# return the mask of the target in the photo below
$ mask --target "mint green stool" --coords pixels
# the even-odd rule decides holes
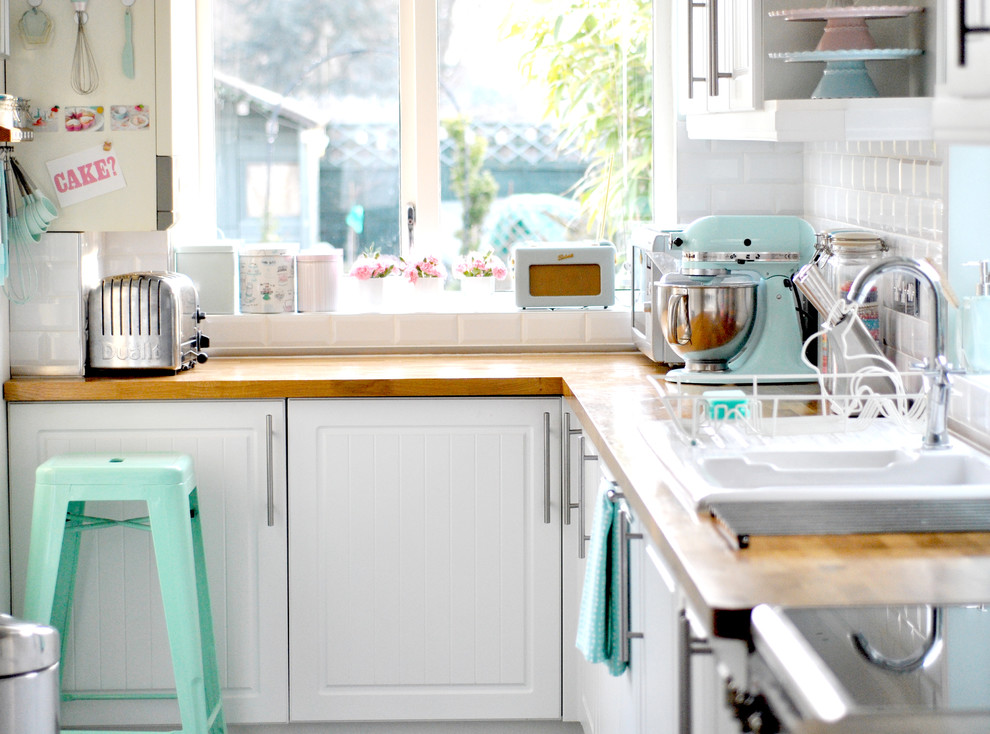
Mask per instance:
[[[56,627],[60,633],[64,657],[82,531],[120,525],[151,530],[172,660],[183,734],[220,734],[226,731],[220,691],[193,462],[189,455],[174,453],[143,453],[139,454],[65,454],[49,459],[37,468],[25,601],[24,618]],[[149,516],[119,521],[84,515],[86,501],[146,501]],[[99,694],[93,698],[147,698],[140,694]]]

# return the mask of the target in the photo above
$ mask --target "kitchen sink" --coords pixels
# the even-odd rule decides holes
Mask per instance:
[[[711,513],[743,546],[750,535],[834,534],[885,532],[941,532],[990,530],[990,457],[957,439],[945,449],[923,450],[919,436],[879,420],[863,430],[848,433],[792,436],[768,439],[757,445],[686,446],[668,421],[645,425],[641,431],[660,458],[671,467],[677,480],[672,488],[688,509]]]
[[[986,493],[990,499],[990,462],[966,447],[958,446],[943,450],[814,448],[789,450],[749,450],[745,455],[701,457],[697,459],[698,473],[709,488],[706,499],[717,497],[730,501],[757,501],[761,499],[863,497],[944,498],[947,492]]]

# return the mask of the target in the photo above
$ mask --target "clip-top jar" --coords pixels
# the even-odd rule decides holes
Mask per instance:
[[[824,257],[822,267],[823,272],[834,293],[843,298],[847,295],[855,278],[866,268],[885,258],[888,248],[884,240],[872,233],[861,231],[834,231],[826,234],[821,245]],[[877,288],[873,286],[856,312],[878,345],[883,345],[880,330],[880,300]],[[824,347],[820,352],[820,360],[823,371],[828,367],[827,334]]]

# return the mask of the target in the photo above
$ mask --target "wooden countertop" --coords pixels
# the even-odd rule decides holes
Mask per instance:
[[[608,469],[620,483],[651,538],[680,581],[691,604],[716,634],[739,637],[748,633],[748,611],[758,603],[815,606],[871,604],[986,602],[990,594],[990,533],[874,535],[796,537],[754,537],[748,550],[734,550],[708,518],[688,513],[669,489],[675,478],[647,444],[638,427],[645,422],[663,419],[663,409],[646,376],[663,371],[638,353],[607,354],[417,355],[254,358],[218,358],[174,376],[59,378],[14,378],[3,386],[6,401],[54,401],[296,398],[300,397],[565,396],[595,444]]]

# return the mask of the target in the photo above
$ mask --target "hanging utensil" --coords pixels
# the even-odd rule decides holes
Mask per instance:
[[[25,230],[35,242],[40,241],[41,237],[48,229],[48,222],[42,217],[34,200],[30,198],[30,192],[16,172],[11,166],[11,172],[14,177],[20,199],[20,218]]]
[[[14,192],[12,187],[13,171],[10,161],[9,150],[5,149],[3,171],[4,185],[3,189],[6,199],[7,239],[9,267],[9,275],[5,282],[4,289],[9,299],[15,303],[27,303],[37,290],[38,282],[38,274],[31,250],[33,239],[20,217]]]
[[[132,19],[131,8],[136,0],[122,0],[122,4],[125,6],[124,21],[125,42],[122,53],[122,70],[124,75],[129,79],[133,79],[135,75],[134,62],[134,53],[132,31]]]
[[[23,14],[18,23],[18,28],[22,41],[28,49],[39,47],[46,45],[51,41],[54,25],[50,17],[40,7],[43,0],[28,0],[30,9]]]
[[[26,199],[36,206],[38,218],[44,221],[47,227],[58,217],[58,210],[54,204],[37,186],[14,157],[10,155],[10,162],[15,176],[27,192]]]
[[[89,0],[72,0],[77,24],[77,35],[71,77],[71,84],[73,89],[80,94],[89,94],[96,90],[99,84],[99,75],[96,63],[87,37],[86,26],[88,19],[87,6]]]

